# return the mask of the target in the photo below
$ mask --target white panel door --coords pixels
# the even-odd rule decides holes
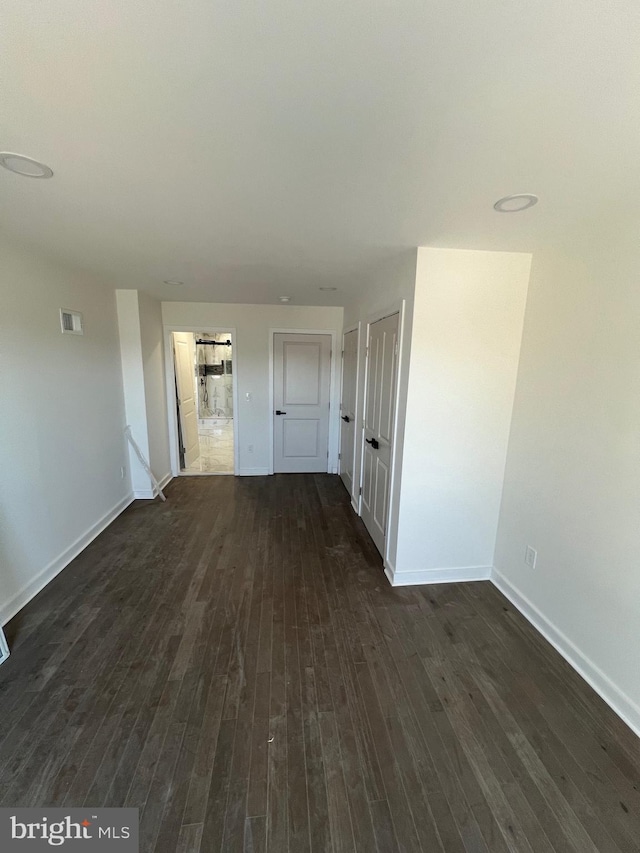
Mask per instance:
[[[380,553],[384,555],[387,527],[391,462],[393,446],[393,431],[397,366],[397,349],[399,314],[395,314],[369,325],[364,429],[363,477],[362,486],[362,518]]]
[[[179,403],[181,433],[184,450],[184,467],[188,468],[199,456],[199,443],[197,417],[197,405],[195,395],[195,341],[193,333],[183,333],[173,332],[175,358],[176,380]]]
[[[274,473],[327,472],[328,463],[329,407],[331,347],[331,335],[275,333],[274,340]]]
[[[346,333],[343,338],[342,383],[340,449],[340,456],[339,465],[340,475],[350,496],[353,495],[354,458],[355,446],[355,434],[356,426],[355,417],[357,384],[358,336],[357,330],[353,330]]]

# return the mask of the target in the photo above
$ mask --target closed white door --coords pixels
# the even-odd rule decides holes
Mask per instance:
[[[362,495],[361,516],[380,553],[384,556],[387,528],[391,462],[393,447],[393,431],[397,366],[397,349],[399,314],[395,314],[369,325],[365,411]]]
[[[331,348],[331,335],[275,333],[274,341],[274,473],[327,472],[328,463],[329,407]]]
[[[175,360],[176,382],[179,405],[179,412],[182,444],[184,449],[184,467],[188,468],[199,456],[199,444],[195,390],[195,343],[193,333],[183,333],[173,332]]]
[[[342,381],[340,448],[339,471],[349,495],[353,495],[354,460],[356,423],[355,418],[357,383],[358,333],[356,329],[348,332],[343,336]]]

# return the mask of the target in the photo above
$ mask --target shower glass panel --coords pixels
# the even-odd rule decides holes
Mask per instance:
[[[233,419],[233,349],[230,332],[210,334],[196,334],[196,359],[198,394],[198,419]]]

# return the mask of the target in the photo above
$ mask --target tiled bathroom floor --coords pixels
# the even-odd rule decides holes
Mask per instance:
[[[199,426],[199,433],[200,455],[189,468],[184,469],[185,473],[234,474],[234,446],[233,423],[232,419],[227,419],[214,422],[212,426]]]

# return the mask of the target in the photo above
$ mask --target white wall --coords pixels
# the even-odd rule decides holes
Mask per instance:
[[[169,439],[166,411],[166,393],[162,315],[160,302],[152,297],[133,289],[118,289],[116,296],[126,417],[134,438],[157,480],[163,485],[170,477]],[[153,488],[147,473],[131,446],[128,452],[132,486],[135,498],[149,499],[153,497]]]
[[[165,482],[171,474],[167,412],[167,393],[165,377],[164,336],[161,302],[154,298],[140,291],[139,304],[140,328],[145,400],[150,466],[159,482]]]
[[[528,254],[420,248],[418,254],[404,441],[404,456],[394,583],[413,583],[462,578],[488,577],[492,567],[531,258]]]
[[[234,379],[238,388],[238,409],[234,414],[238,421],[239,449],[239,474],[265,474],[269,472],[270,452],[270,426],[272,418],[269,399],[269,329],[327,330],[336,332],[336,351],[333,360],[333,376],[337,395],[339,378],[339,347],[343,316],[343,308],[301,307],[282,305],[249,305],[214,303],[163,302],[162,307],[163,318],[166,329],[201,331],[216,327],[226,330],[235,329],[234,352]],[[337,464],[338,396],[333,400],[330,436],[330,460]],[[245,399],[248,392],[251,400]]]
[[[534,255],[495,560],[498,583],[640,734],[640,288],[637,281],[640,264],[637,230],[614,223],[606,233],[602,230],[579,243]],[[524,554],[527,544],[539,551],[535,570],[524,565]]]
[[[358,380],[358,391],[356,412],[355,455],[352,502],[356,511],[360,511],[359,491],[361,475],[363,434],[360,426],[363,421],[365,386],[366,352],[368,326],[370,322],[399,310],[403,318],[399,343],[398,401],[396,433],[394,439],[393,473],[389,500],[388,523],[385,562],[395,566],[396,555],[400,493],[403,470],[404,433],[411,345],[411,333],[416,273],[417,250],[411,249],[402,252],[371,270],[358,289],[359,296],[345,307],[344,329],[359,327]]]
[[[116,293],[116,300],[119,334],[126,421],[131,428],[132,435],[145,458],[149,459],[149,447],[144,386],[144,372],[143,365],[138,294],[136,290],[118,289]],[[128,462],[133,493],[138,498],[152,495],[149,478],[131,446],[128,446]]]
[[[81,550],[130,500],[130,480],[121,478],[120,466],[128,466],[123,430],[124,409],[114,291],[93,276],[8,245],[1,245],[2,275],[0,282],[0,452],[2,456],[0,486],[0,625],[4,623]],[[76,309],[84,314],[85,335],[61,335],[59,308]]]

